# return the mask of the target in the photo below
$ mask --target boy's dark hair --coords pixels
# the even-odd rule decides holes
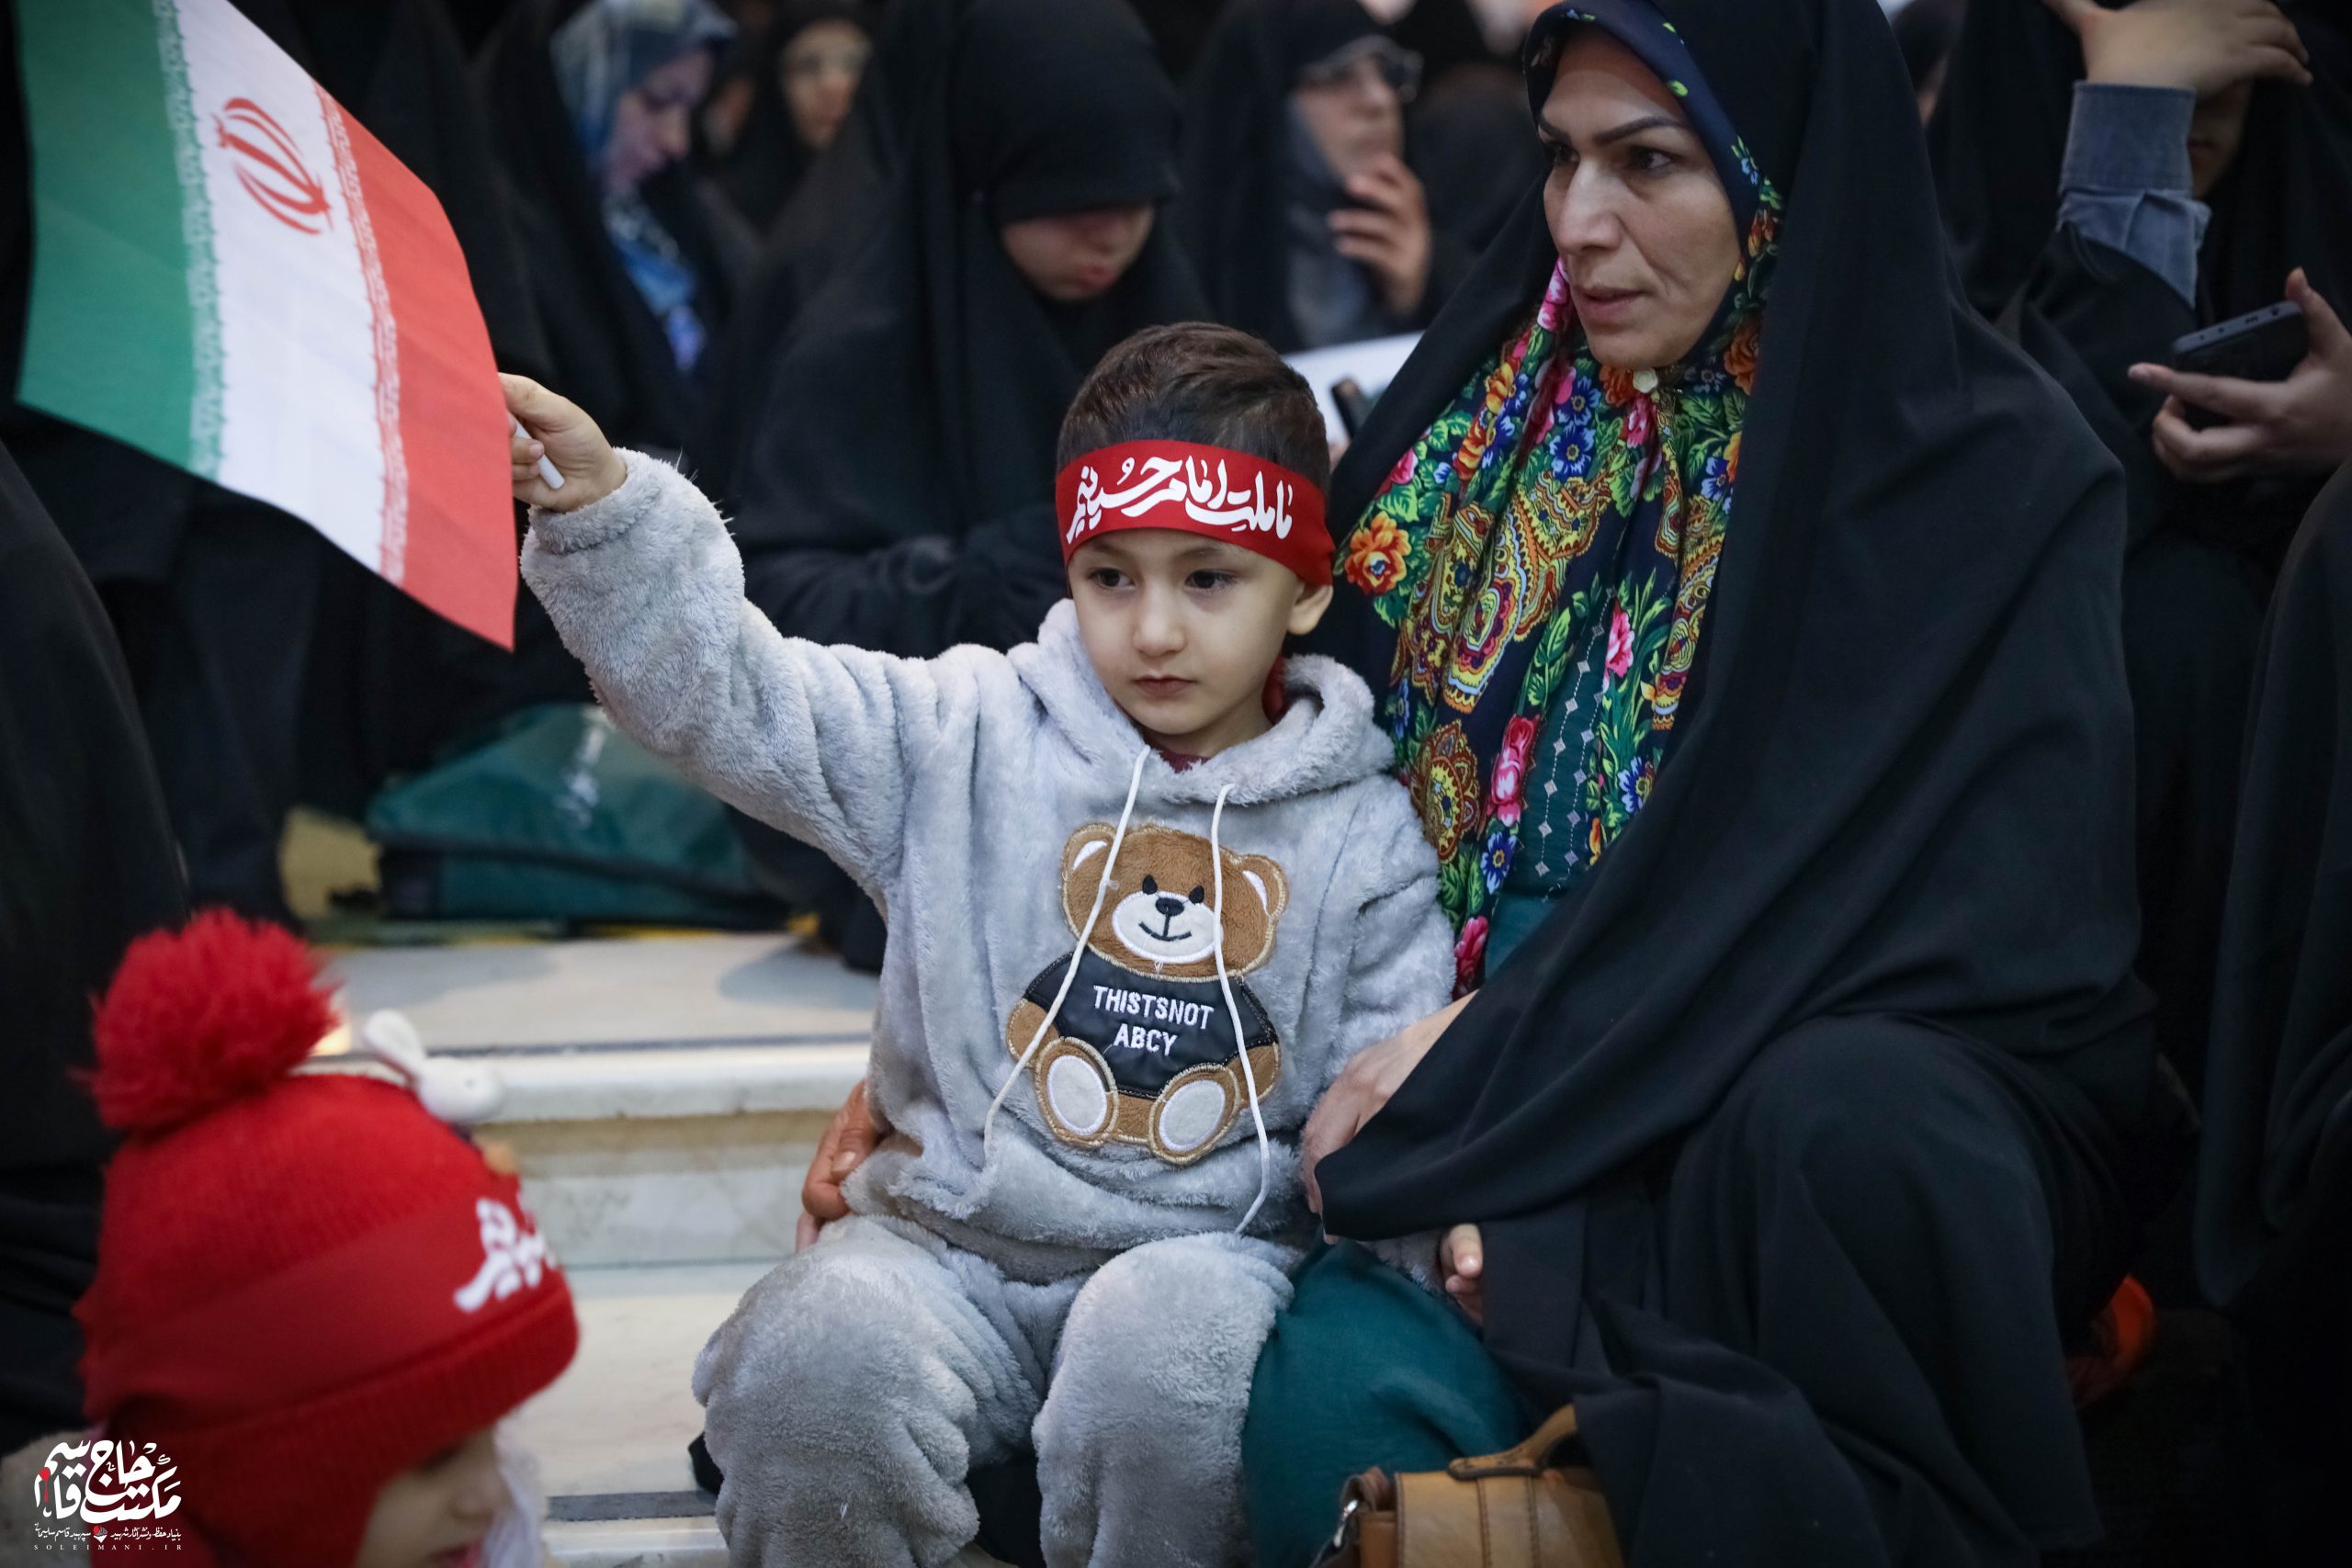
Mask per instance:
[[[1078,390],[1061,426],[1056,459],[1057,469],[1095,449],[1129,441],[1164,439],[1228,447],[1294,470],[1323,492],[1329,484],[1329,449],[1324,419],[1306,380],[1260,338],[1232,328],[1195,321],[1147,328],[1112,346]]]

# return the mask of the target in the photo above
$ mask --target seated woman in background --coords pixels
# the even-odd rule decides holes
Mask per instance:
[[[750,599],[805,637],[923,658],[962,640],[1004,648],[1027,639],[1063,584],[1051,514],[1056,431],[1072,393],[1104,348],[1139,328],[1206,314],[1184,256],[1158,223],[1159,206],[1175,189],[1176,95],[1129,8],[1093,0],[975,0],[954,14],[939,7],[945,87],[921,107],[883,210],[854,257],[810,298],[757,382],[732,484]]]
[[[1394,334],[1425,326],[1466,268],[1471,252],[1435,231],[1424,182],[1408,166],[1405,108],[1419,87],[1421,62],[1386,38],[1358,0],[1238,0],[1222,18],[1188,80],[1182,217],[1185,241],[1218,320],[1254,333],[1285,352]]]
[[[866,6],[853,0],[800,0],[783,7],[754,55],[751,107],[714,181],[724,197],[752,230],[764,232],[797,188],[816,156],[831,145],[846,118],[873,45]]]
[[[681,161],[690,150],[692,117],[734,28],[711,0],[535,0],[515,9],[493,39],[483,60],[481,83],[549,353],[548,369],[617,441],[675,457],[701,439],[709,350],[728,314],[732,265],[723,258],[701,196]]]

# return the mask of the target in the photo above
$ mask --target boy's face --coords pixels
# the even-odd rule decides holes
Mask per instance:
[[[1331,588],[1311,589],[1285,567],[1237,546],[1174,529],[1137,528],[1098,536],[1077,550],[1067,569],[1077,616],[1091,665],[1112,698],[1156,748],[1203,758],[1266,732],[1263,687],[1288,635],[1302,635],[1317,625],[1330,601]]]
[[[499,1468],[492,1428],[486,1428],[385,1483],[371,1512],[354,1568],[470,1568],[478,1561],[480,1545],[511,1495]]]

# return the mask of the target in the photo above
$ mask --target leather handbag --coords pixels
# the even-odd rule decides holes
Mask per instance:
[[[1454,1460],[1444,1471],[1396,1475],[1374,1468],[1352,1477],[1343,1489],[1339,1527],[1316,1568],[1622,1568],[1623,1558],[1596,1477],[1589,1467],[1560,1462],[1578,1435],[1575,1409],[1561,1408],[1525,1441],[1499,1454]]]

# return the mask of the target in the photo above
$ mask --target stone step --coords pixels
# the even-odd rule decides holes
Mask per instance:
[[[356,951],[337,954],[330,966],[352,1016],[394,1008],[407,1016],[432,1054],[491,1062],[508,1087],[503,1109],[478,1133],[514,1152],[537,1220],[561,1258],[574,1266],[772,1262],[791,1248],[800,1181],[826,1120],[864,1071],[874,1004],[875,983],[788,936],[703,936]]]

